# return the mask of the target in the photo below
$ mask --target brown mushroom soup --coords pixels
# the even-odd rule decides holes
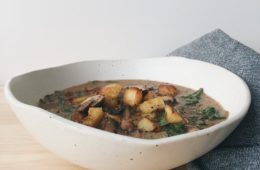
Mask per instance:
[[[186,87],[168,83],[146,80],[112,80],[108,81],[92,81],[49,94],[40,99],[39,103],[39,107],[76,122],[89,126],[114,133],[138,138],[151,139],[156,139],[192,132],[212,126],[224,120],[228,117],[228,112],[224,110],[219,103],[204,93],[202,88],[195,90],[190,89]]]

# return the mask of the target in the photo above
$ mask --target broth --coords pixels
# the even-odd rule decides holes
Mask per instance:
[[[178,85],[168,83],[146,80],[113,80],[111,81],[92,81],[76,86],[61,90],[45,96],[39,102],[39,107],[63,117],[82,124],[121,135],[125,135],[133,137],[148,139],[154,139],[172,136],[192,132],[212,126],[224,120],[228,117],[228,112],[224,110],[219,103],[204,93],[202,88],[196,91],[189,88]]]

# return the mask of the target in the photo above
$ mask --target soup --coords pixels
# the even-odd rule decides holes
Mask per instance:
[[[46,95],[39,102],[39,107],[63,117],[82,124],[117,134],[146,139],[155,139],[173,136],[192,132],[212,126],[225,120],[228,116],[228,112],[224,110],[219,103],[204,93],[203,89],[193,90],[189,88],[178,85],[168,83],[146,80],[114,80],[112,81],[91,81],[81,85],[75,86]]]

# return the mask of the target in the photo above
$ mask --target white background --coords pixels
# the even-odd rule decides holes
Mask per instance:
[[[219,27],[234,38],[260,52],[260,0],[143,0],[48,0],[30,0],[26,1],[18,0],[0,0],[0,84],[2,84],[11,76],[35,69],[58,65],[71,62],[90,59],[113,58],[146,57],[164,56],[173,50]]]

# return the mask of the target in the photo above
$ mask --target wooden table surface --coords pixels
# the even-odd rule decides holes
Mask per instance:
[[[64,160],[61,158],[53,154],[38,143],[26,130],[17,119],[5,100],[3,92],[3,87],[0,87],[0,169],[15,170],[19,169],[20,170],[26,170],[30,169],[37,170],[81,170],[85,169]],[[182,170],[186,169],[185,167],[181,167],[174,170]]]

